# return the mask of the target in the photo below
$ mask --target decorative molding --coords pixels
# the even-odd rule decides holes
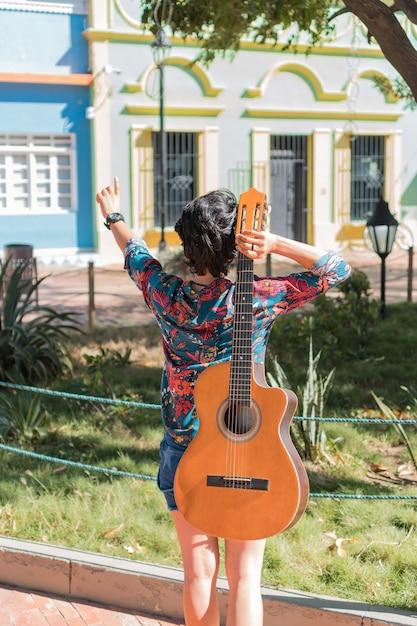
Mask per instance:
[[[80,14],[87,15],[88,11],[87,4],[87,0],[70,0],[66,2],[60,2],[53,0],[0,0],[0,10],[9,10],[29,12],[42,12],[60,14]]]
[[[365,69],[359,72],[355,79],[365,79],[374,80],[375,78],[379,78],[387,81],[391,86],[391,81],[389,77],[381,71],[376,69],[370,68],[372,69]],[[385,94],[384,93],[385,102],[390,104],[397,103],[401,99],[391,91]],[[352,81],[348,81],[345,86],[345,90],[348,91]]]
[[[262,109],[248,108],[243,112],[242,117],[248,118],[291,119],[313,119],[336,120],[380,121],[387,122],[392,122],[396,121],[402,116],[402,112],[395,113],[377,112],[361,112],[318,110],[298,110]]]
[[[143,25],[140,21],[133,18],[129,16],[125,9],[120,5],[120,0],[110,0],[110,6],[115,7],[119,14],[126,23],[133,27],[137,29],[144,30]],[[138,15],[139,13],[139,2],[137,5]]]
[[[187,58],[176,56],[170,57],[164,62],[164,66],[169,66],[176,67],[188,73],[200,86],[202,93],[205,97],[216,97],[225,89],[221,87],[214,87],[211,82],[208,73],[198,64]],[[146,84],[149,77],[152,72],[156,67],[156,64],[151,64],[141,75],[137,82],[133,83],[128,83],[123,87],[123,91],[130,93],[136,93],[145,92]]]
[[[314,47],[303,44],[299,44],[292,47],[289,47],[284,44],[270,44],[243,40],[240,44],[240,50],[253,50],[274,53],[280,52],[289,54],[300,53],[308,53],[312,55],[339,56],[350,57],[352,53],[350,46],[327,46],[323,45]],[[90,41],[110,41],[124,43],[143,43],[150,44],[154,39],[154,35],[145,33],[133,33],[101,29],[88,28],[83,33],[86,39]],[[200,48],[200,44],[198,39],[194,37],[185,37],[173,36],[170,41],[174,46],[183,47],[191,47]],[[382,51],[378,48],[358,48],[355,52],[355,56],[366,58],[384,58]]]
[[[171,106],[165,106],[164,110],[165,116],[175,116],[184,117],[188,116],[195,117],[216,117],[222,113],[225,107],[215,107]],[[135,115],[142,115],[153,116],[159,114],[159,107],[151,105],[127,105],[121,110],[122,114]]]
[[[317,74],[309,67],[300,63],[291,63],[277,64],[267,71],[256,87],[250,87],[245,90],[241,97],[254,98],[258,98],[264,95],[267,87],[274,74],[282,72],[287,72],[297,75],[307,83],[311,89],[317,101],[342,101],[347,99],[347,95],[345,91],[330,92],[326,92]]]
[[[12,83],[35,84],[52,84],[59,85],[82,86],[90,86],[93,80],[92,74],[77,74],[61,75],[43,74],[21,73],[8,73],[0,72],[0,83]]]

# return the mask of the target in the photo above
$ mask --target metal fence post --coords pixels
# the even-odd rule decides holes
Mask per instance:
[[[413,263],[414,247],[409,245],[408,252],[408,260],[407,283],[407,301],[412,303],[413,280]]]
[[[96,321],[96,315],[94,297],[94,262],[89,260],[88,265],[88,327],[90,331],[94,328]]]

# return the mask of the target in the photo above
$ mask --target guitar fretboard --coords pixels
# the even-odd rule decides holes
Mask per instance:
[[[230,379],[229,388],[229,397],[231,401],[236,400],[241,404],[249,406],[251,397],[252,351],[253,295],[253,261],[238,251],[237,272],[237,277],[235,289],[234,310],[234,322]]]

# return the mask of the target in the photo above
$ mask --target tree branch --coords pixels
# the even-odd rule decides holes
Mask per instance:
[[[414,0],[395,0],[394,4],[390,6],[390,10],[394,12],[398,11],[402,11],[406,15],[409,20],[415,24],[417,24],[417,2]]]
[[[328,24],[329,23],[336,18],[341,15],[346,13],[350,13],[351,12],[349,8],[344,7],[335,12],[328,20]]]
[[[369,33],[376,39],[384,55],[409,85],[415,99],[417,100],[417,52],[409,40],[406,34],[391,9],[379,0],[344,0],[346,7],[357,16],[358,16],[368,29]]]

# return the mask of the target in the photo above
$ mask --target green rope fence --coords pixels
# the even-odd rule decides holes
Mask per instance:
[[[81,394],[70,392],[65,392],[32,386],[23,385],[0,381],[0,387],[8,388],[42,394],[57,397],[62,397],[77,400],[95,402],[113,405],[120,405],[138,408],[157,409],[161,408],[160,404],[133,401]],[[374,418],[333,417],[312,417],[294,416],[293,420],[330,422],[343,423],[343,422],[365,424],[390,424],[417,425],[417,419],[396,419]]]
[[[132,478],[147,481],[156,481],[156,476],[103,467],[46,455],[0,443],[0,450],[50,463],[55,463],[87,471],[91,471],[107,475]],[[17,384],[4,381],[0,381],[0,387],[37,393],[56,397],[60,397],[107,404],[129,406],[139,408],[160,409],[162,405],[132,401],[58,391],[44,388]],[[377,494],[368,494],[312,492],[309,497],[317,498],[363,500],[417,500],[417,495]],[[417,424],[417,419],[402,420],[370,418],[309,417],[295,416],[294,419],[301,420],[315,420],[325,422],[337,422],[391,424],[395,423],[408,424]]]

